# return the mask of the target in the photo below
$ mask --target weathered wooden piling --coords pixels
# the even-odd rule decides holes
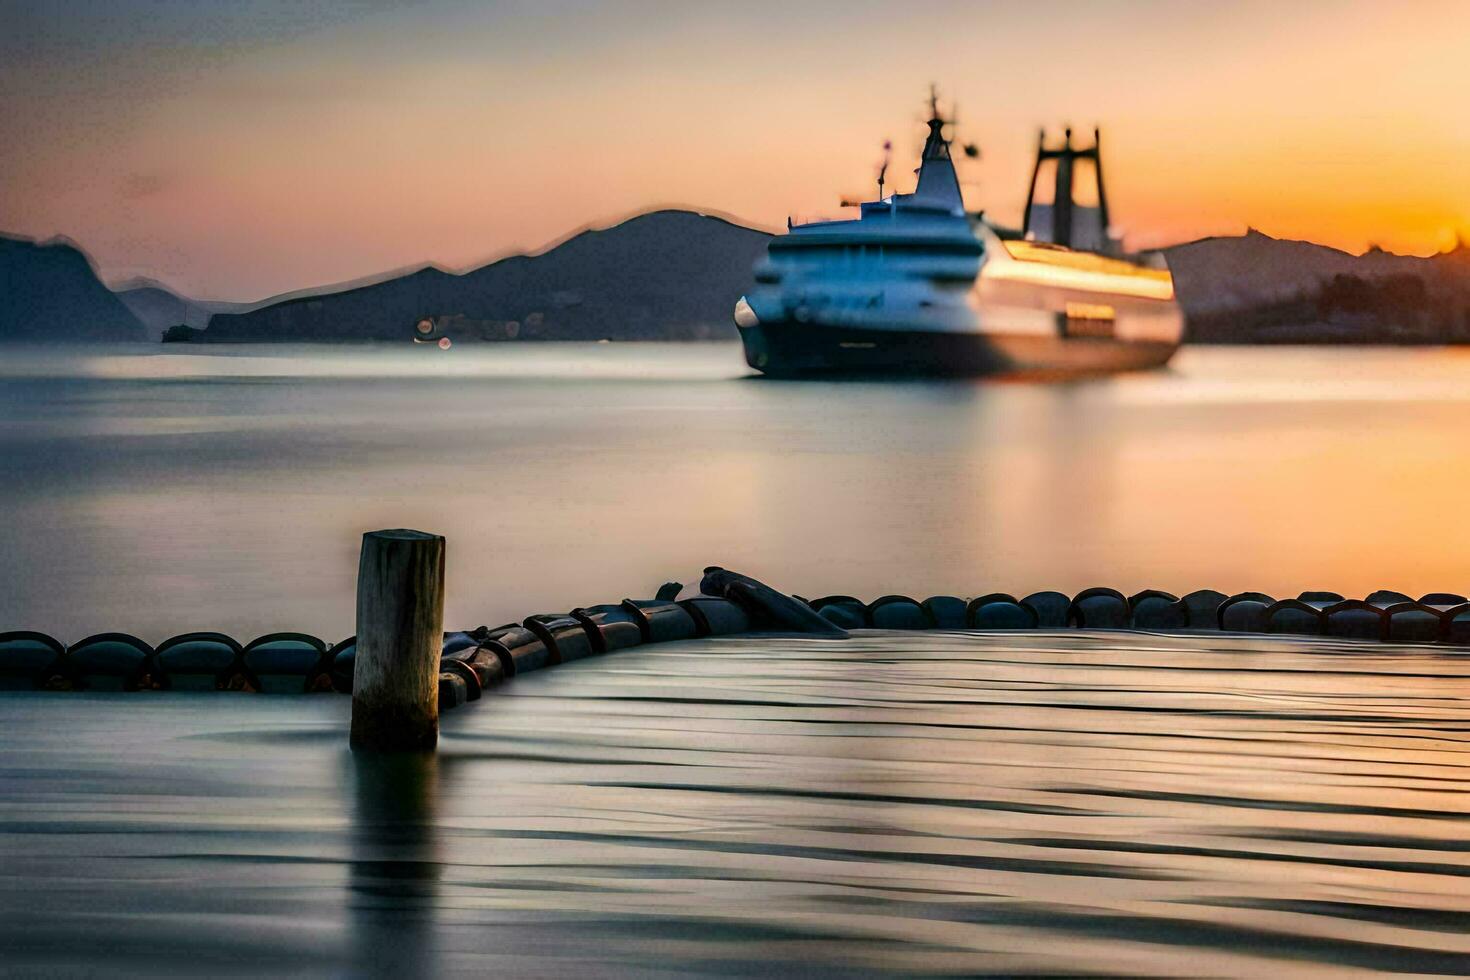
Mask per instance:
[[[363,535],[357,590],[357,647],[354,674],[350,743],[354,751],[421,751],[435,748],[438,731],[438,692],[443,625],[445,538],[416,530],[396,529],[368,532]]]

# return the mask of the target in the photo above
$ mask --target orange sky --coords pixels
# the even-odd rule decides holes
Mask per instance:
[[[215,6],[174,0],[52,9],[0,3],[0,229],[39,236],[69,234],[92,252],[109,278],[149,274],[196,295],[243,300],[430,260],[455,268],[548,242],[580,226],[669,202],[700,206],[773,227],[794,216],[838,215],[839,196],[868,192],[883,138],[894,138],[900,190],[922,140],[921,101],[931,79],[958,105],[961,138],[981,144],[984,158],[962,168],[968,202],[1008,221],[1018,218],[1037,125],[1103,126],[1113,216],[1136,247],[1253,227],[1360,251],[1372,243],[1421,254],[1449,246],[1457,229],[1470,231],[1469,4],[1452,0],[1193,4],[1184,2],[812,3],[675,4],[650,2],[428,3],[403,10],[363,2],[309,6],[266,0]]]

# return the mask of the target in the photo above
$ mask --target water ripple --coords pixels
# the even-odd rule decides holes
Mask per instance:
[[[1345,971],[1470,972],[1470,845],[1461,831],[1470,819],[1470,682],[1465,663],[1428,648],[1369,655],[1351,644],[1258,636],[858,634],[844,644],[758,637],[649,647],[524,676],[444,718],[440,753],[413,761],[354,758],[344,750],[345,699],[162,695],[150,698],[0,694],[8,735],[0,776],[0,942],[16,972],[254,972],[595,975],[770,975],[772,960],[807,975],[1338,975]]]

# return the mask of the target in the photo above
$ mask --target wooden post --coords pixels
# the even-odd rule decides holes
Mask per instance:
[[[426,751],[435,748],[438,731],[438,685],[443,629],[445,538],[414,530],[397,529],[368,532],[363,535],[357,590],[357,636],[350,743],[353,750],[382,751]]]

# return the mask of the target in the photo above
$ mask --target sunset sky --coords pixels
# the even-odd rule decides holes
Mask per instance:
[[[91,251],[109,280],[149,274],[198,297],[245,300],[431,260],[454,269],[545,244],[579,228],[657,205],[692,205],[772,228],[796,217],[840,216],[839,197],[869,192],[884,138],[893,138],[901,190],[922,141],[922,101],[931,80],[958,109],[960,138],[981,144],[983,159],[962,165],[968,204],[1013,222],[1019,215],[1038,125],[1103,126],[1113,216],[1135,247],[1255,228],[1359,251],[1372,244],[1421,254],[1443,249],[1470,226],[1470,4],[1460,0],[1222,3],[1154,2],[767,2],[715,3],[429,2],[418,4],[259,2],[0,2],[0,230],[42,237],[65,234]]]

